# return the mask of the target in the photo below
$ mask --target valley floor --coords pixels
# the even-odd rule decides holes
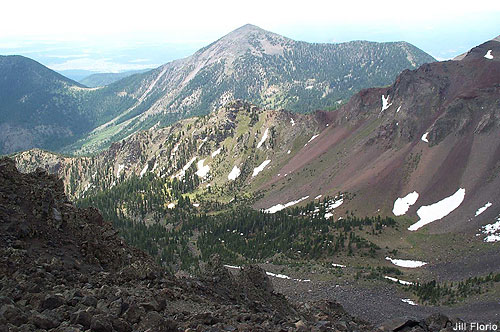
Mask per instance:
[[[291,280],[275,277],[270,278],[276,291],[283,294],[293,302],[297,303],[320,300],[333,300],[341,304],[351,315],[363,318],[373,324],[378,324],[391,319],[403,317],[410,317],[418,319],[423,319],[434,313],[441,313],[451,317],[456,317],[468,322],[476,321],[489,322],[500,322],[500,291],[498,285],[485,296],[478,297],[471,296],[450,306],[442,306],[421,305],[404,287],[387,280],[370,280],[347,278],[343,276],[355,271],[351,268],[338,268],[344,271],[332,276],[320,266],[308,268],[309,272],[299,269],[279,266],[271,264],[263,264],[262,266],[265,270],[276,274],[281,273],[292,278]],[[493,264],[499,260],[498,248],[492,248],[491,252],[461,258],[455,262],[435,265],[428,267],[428,272],[439,280],[451,280],[480,274],[479,266],[483,266],[486,272],[500,272],[500,264]],[[412,299],[417,305],[406,303],[406,299]]]

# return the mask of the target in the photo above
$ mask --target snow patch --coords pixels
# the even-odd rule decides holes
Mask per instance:
[[[492,203],[491,202],[487,202],[483,207],[481,207],[476,211],[475,216],[476,217],[483,213],[485,211],[491,206],[492,206]]]
[[[268,136],[268,128],[266,128],[266,130],[264,132],[263,136],[257,145],[257,148],[260,148],[267,138]]]
[[[344,268],[347,266],[340,264],[332,263],[333,268],[334,267]]]
[[[118,168],[117,172],[116,177],[119,177],[121,172],[124,170],[125,166],[126,165],[120,164],[118,167]]]
[[[263,211],[266,213],[270,213],[272,214],[282,210],[286,208],[294,205],[300,203],[300,202],[309,198],[309,196],[305,196],[297,200],[289,202],[285,204],[278,204],[269,208]]]
[[[149,166],[149,165],[147,162],[146,164],[142,170],[141,170],[140,174],[140,178],[142,178],[147,171]]]
[[[405,197],[401,198],[397,198],[395,202],[394,201],[394,206],[392,211],[395,216],[400,216],[406,214],[406,213],[411,205],[412,206],[417,200],[419,196],[419,195],[415,190],[414,192],[407,194]]]
[[[272,160],[266,160],[260,164],[262,165],[257,166],[259,167],[254,168],[252,176],[253,177],[257,176],[271,161]]]
[[[389,257],[384,258],[389,261],[393,264],[397,266],[409,268],[416,268],[421,267],[427,264],[426,262],[412,260],[394,259],[393,259]]]
[[[399,112],[402,106],[399,106],[396,112],[396,113],[400,113]]]
[[[220,148],[218,149],[213,152],[212,151],[211,157],[213,158],[219,154],[221,153],[222,147],[218,147]]]
[[[235,180],[241,173],[240,169],[235,165],[232,170],[229,174],[228,176],[228,180]]]
[[[295,124],[295,122],[293,118],[290,118],[290,122],[293,127]]]
[[[178,151],[180,144],[180,142],[178,142],[174,147],[171,152],[171,156],[174,156],[177,151]]]
[[[389,99],[389,96],[387,96],[387,99],[383,94],[382,97],[382,107],[381,112],[382,112],[389,108],[392,104],[393,103],[388,103]]]
[[[211,168],[207,165],[204,165],[205,158],[201,160],[199,160],[197,164],[197,170],[196,175],[201,178],[205,178],[207,175],[210,169]]]
[[[417,306],[417,304],[413,301],[410,299],[401,299],[401,301],[408,304],[413,306]]]
[[[387,276],[384,276],[384,278],[392,281],[395,282],[399,283],[403,285],[413,285],[413,283],[411,282],[402,280],[395,278]]]
[[[266,275],[277,278],[290,280],[302,282],[309,282],[312,280],[308,279],[295,279],[283,274],[275,274],[270,272],[266,272]]]
[[[309,282],[312,280],[308,279],[295,279],[283,274],[277,274],[270,272],[265,271],[266,275],[277,278],[290,280],[302,282]],[[239,266],[227,265],[222,265],[227,268],[241,270],[241,267]]]
[[[421,140],[427,143],[429,142],[428,140],[428,136],[429,132],[426,132],[426,134],[425,132],[421,138]]]
[[[175,204],[173,203],[169,203],[167,206],[168,209],[173,209],[175,206]]]
[[[492,59],[494,58],[492,54],[491,55],[492,51],[493,50],[488,50],[486,54],[483,56],[488,59]]]
[[[238,269],[238,270],[242,268],[238,266],[226,265],[222,265],[225,267],[233,269]]]
[[[319,199],[323,196],[321,194],[317,196],[316,195],[315,199]]]
[[[487,235],[484,240],[484,242],[499,242],[500,240],[500,217],[498,217],[496,222],[495,223],[486,225],[482,227],[482,233],[486,235]]]
[[[183,179],[185,175],[186,170],[189,169],[194,162],[194,161],[198,158],[195,156],[185,165],[176,177],[179,179]]]
[[[420,220],[416,223],[410,226],[407,230],[415,231],[424,226],[430,223],[443,218],[460,206],[463,201],[465,197],[465,189],[459,188],[453,195],[446,198],[438,202],[431,205],[425,206],[421,206],[417,211],[417,215],[419,216]]]
[[[315,135],[313,135],[309,140],[307,143],[311,142],[313,140],[319,136],[319,134]]]
[[[195,207],[199,207],[201,205],[198,203],[193,203],[192,205]]]
[[[342,205],[343,203],[343,198],[341,197],[332,202],[328,205],[327,210],[332,210]]]
[[[289,150],[288,149],[287,154],[290,154],[291,152],[291,150]]]

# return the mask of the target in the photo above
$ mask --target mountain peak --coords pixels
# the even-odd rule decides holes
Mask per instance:
[[[276,38],[281,39],[287,39],[282,36],[277,34],[263,29],[255,25],[251,24],[246,24],[232,31],[220,39],[225,40],[242,40],[247,41],[251,36],[255,36],[261,39],[264,37],[276,39]]]
[[[266,31],[261,28],[255,25],[251,24],[248,23],[234,30],[233,32],[239,31],[243,32],[256,31]]]

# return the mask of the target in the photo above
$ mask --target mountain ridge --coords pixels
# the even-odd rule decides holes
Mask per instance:
[[[95,153],[115,142],[136,132],[154,126],[164,126],[187,117],[207,114],[234,99],[244,99],[266,108],[285,108],[297,112],[307,112],[322,108],[336,108],[360,88],[386,85],[403,69],[416,67],[424,62],[435,61],[428,54],[406,43],[387,43],[359,42],[335,44],[312,44],[293,40],[248,24],[233,31],[188,57],[167,63],[149,72],[128,77],[98,89],[88,89],[81,87],[53,95],[47,93],[37,98],[57,101],[57,105],[78,117],[76,123],[85,124],[81,130],[66,135],[67,139],[59,142],[55,136],[48,134],[57,145],[46,145],[43,140],[34,139],[15,146],[4,146],[0,152],[8,153],[32,147],[49,148],[61,152],[75,154]],[[24,105],[18,102],[10,113],[22,112]],[[27,128],[28,135],[33,128]],[[56,107],[48,104],[49,108]]]

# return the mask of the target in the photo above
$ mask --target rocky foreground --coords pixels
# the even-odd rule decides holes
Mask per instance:
[[[281,295],[275,292],[270,281],[263,270],[255,266],[245,267],[234,277],[215,259],[202,268],[205,277],[180,279],[165,273],[147,254],[126,244],[108,222],[104,221],[96,209],[77,209],[66,198],[61,180],[40,170],[29,174],[19,174],[12,159],[2,158],[0,165],[0,331],[52,331],[56,332],[84,331],[109,332],[152,331],[366,331],[376,330],[389,331],[432,331],[451,330],[452,322],[444,316],[436,315],[422,321],[406,319],[394,320],[377,327],[351,316],[337,303],[325,301],[292,305]]]

